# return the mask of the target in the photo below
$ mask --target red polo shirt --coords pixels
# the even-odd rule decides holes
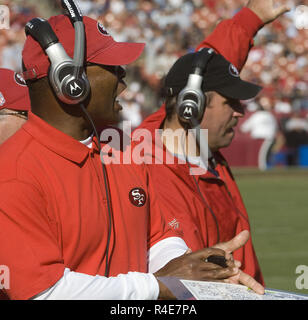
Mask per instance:
[[[0,199],[0,265],[8,265],[10,272],[10,289],[5,291],[11,299],[27,299],[47,289],[61,278],[66,267],[74,271],[91,275],[105,275],[106,249],[109,222],[104,181],[99,153],[95,148],[89,149],[78,141],[52,127],[30,112],[28,122],[12,137],[0,147]],[[109,254],[111,276],[130,271],[147,272],[147,252],[150,246],[174,233],[167,230],[145,167],[141,165],[111,165],[106,165],[113,212],[113,220]]]
[[[147,145],[151,145],[152,153],[144,156],[147,162],[152,164],[148,166],[153,177],[153,182],[158,192],[162,205],[172,203],[172,209],[163,211],[170,228],[182,228],[183,238],[188,246],[194,251],[206,247],[212,246],[218,242],[223,242],[231,239],[242,230],[250,230],[249,221],[247,213],[239,191],[227,163],[219,153],[214,154],[218,163],[217,169],[218,176],[208,170],[206,174],[195,175],[196,182],[190,172],[190,167],[186,164],[180,163],[168,152],[164,146],[155,148],[154,143],[162,140],[157,133],[155,141],[146,141]],[[232,63],[240,70],[244,66],[249,50],[253,44],[253,38],[259,29],[263,26],[263,22],[249,8],[244,8],[232,18],[222,21],[215,29],[210,36],[204,39],[197,48],[210,47],[214,49]],[[234,257],[242,263],[241,269],[253,277],[262,284],[264,284],[263,278],[253,246],[250,238],[246,245],[235,252]],[[156,130],[161,128],[166,115],[164,105],[158,111],[150,116],[137,128],[151,131],[154,140]],[[163,160],[164,164],[153,164]],[[137,131],[133,132],[137,138]],[[159,149],[160,155],[156,156]],[[175,160],[173,165],[171,160]]]
[[[214,155],[218,163],[216,169],[217,173],[209,170],[194,176],[190,174],[190,169],[196,166],[181,162],[166,150],[165,146],[159,143],[161,139],[158,130],[166,117],[164,105],[160,110],[147,118],[138,129],[146,129],[152,133],[153,141],[143,140],[143,148],[148,151],[142,155],[146,161],[152,177],[152,182],[159,195],[161,207],[168,206],[168,210],[163,210],[166,220],[170,228],[182,232],[182,236],[188,247],[195,251],[206,247],[210,247],[220,242],[229,241],[240,232],[244,230],[250,230],[249,219],[239,191],[229,167],[219,152]],[[254,249],[250,238],[246,245],[234,252],[234,257],[242,263],[241,269],[262,284],[264,282]],[[138,131],[136,129],[132,136],[134,140],[138,141]],[[138,142],[134,142],[137,146]]]

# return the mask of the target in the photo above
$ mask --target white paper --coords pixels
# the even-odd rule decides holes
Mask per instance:
[[[290,292],[271,289],[265,289],[265,295],[260,295],[255,293],[250,289],[246,286],[234,284],[230,284],[219,282],[193,281],[187,280],[179,280],[192,294],[197,300],[308,300],[308,295],[303,295]]]

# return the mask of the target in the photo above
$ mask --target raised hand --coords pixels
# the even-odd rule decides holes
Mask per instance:
[[[220,243],[216,244],[213,248],[218,248],[224,250],[226,253],[226,257],[228,260],[232,260],[232,252],[233,252],[243,246],[248,241],[250,234],[248,230],[244,230],[228,242]],[[245,285],[250,288],[254,291],[259,294],[264,294],[264,287],[259,283],[252,277],[240,270],[238,274],[232,276],[228,279],[225,279],[224,282],[239,284]],[[240,261],[234,261],[235,267],[240,267]]]
[[[291,9],[288,5],[285,4],[281,5],[277,5],[278,1],[272,0],[249,0],[247,6],[250,10],[251,10],[262,20],[264,24],[267,24],[273,21],[279,17],[283,14],[287,12]]]

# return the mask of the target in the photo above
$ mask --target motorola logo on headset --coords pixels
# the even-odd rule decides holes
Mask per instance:
[[[66,91],[68,90],[71,96],[75,97],[79,97],[82,93],[83,91],[82,87],[82,83],[78,80],[72,80],[67,83]]]
[[[193,116],[193,114],[192,107],[188,106],[186,106],[183,112],[184,119],[185,118],[189,118]]]
[[[90,85],[84,70],[85,32],[85,28],[83,23],[82,16],[79,9],[73,1],[63,0],[61,1],[67,11],[70,19],[74,26],[75,32],[75,42],[74,55],[73,59],[68,55],[48,21],[41,18],[34,18],[26,24],[25,31],[27,35],[31,35],[41,46],[48,56],[51,64],[48,74],[51,86],[59,99],[63,102],[70,105],[77,105],[83,102],[90,92]]]

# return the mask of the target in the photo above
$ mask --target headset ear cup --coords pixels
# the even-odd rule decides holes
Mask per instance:
[[[195,74],[190,74],[186,87],[179,93],[177,100],[177,112],[180,120],[186,122],[190,122],[192,118],[200,120],[203,114],[205,101],[205,97],[203,92],[201,88],[202,80],[203,80],[202,76]]]
[[[188,94],[184,91],[179,94],[177,101],[177,113],[181,121],[186,122],[190,122],[188,121],[192,118],[199,118],[199,106],[198,97],[190,93],[189,92]]]
[[[73,66],[70,62],[66,62],[61,68],[61,66],[56,69],[51,68],[50,73],[50,81],[59,99],[63,102],[70,105],[75,105],[80,103],[85,100],[89,93],[90,89],[90,85],[87,77],[84,71],[81,76],[82,77],[76,78],[73,74]]]
[[[64,96],[71,100],[71,104],[79,103],[83,98],[85,94],[86,88],[85,81],[81,78],[77,78],[72,75],[69,75],[62,81],[61,86],[61,91],[63,92]]]

